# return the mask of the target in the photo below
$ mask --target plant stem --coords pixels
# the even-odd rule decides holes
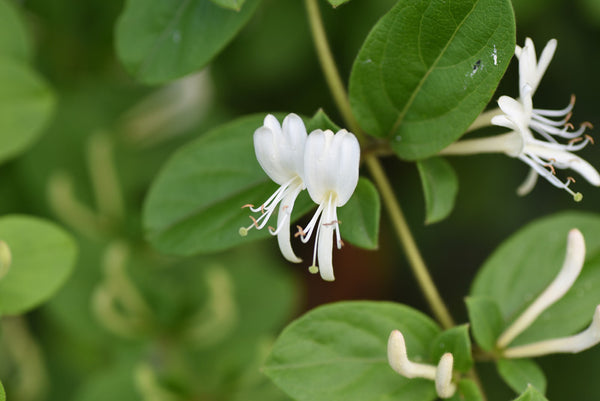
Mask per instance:
[[[374,180],[378,188],[384,204],[388,212],[395,231],[404,250],[412,270],[427,301],[434,315],[443,327],[447,329],[455,326],[454,322],[441,297],[430,275],[412,235],[409,227],[391,186],[379,161],[374,157],[368,157],[365,161]]]
[[[352,132],[356,135],[360,142],[362,143],[364,139],[364,135],[352,112],[350,104],[345,90],[345,86],[339,74],[327,40],[317,0],[305,0],[306,7],[311,31],[319,60],[327,83],[337,106],[343,118]]]
[[[373,155],[366,155],[364,160],[374,180],[380,191],[381,196],[390,216],[399,240],[404,250],[412,270],[437,320],[446,328],[454,327],[454,323],[430,275],[418,249],[392,188],[378,159]],[[335,102],[348,126],[359,138],[364,140],[364,135],[352,113],[349,101],[342,81],[339,74],[327,41],[318,5],[316,0],[305,0],[313,38],[320,62],[328,85],[332,93]]]

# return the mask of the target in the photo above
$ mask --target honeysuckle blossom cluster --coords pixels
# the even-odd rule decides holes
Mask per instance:
[[[576,353],[592,347],[600,342],[600,304],[596,307],[589,327],[578,334],[572,336],[540,341],[535,343],[511,347],[508,347],[516,337],[523,332],[546,310],[566,294],[579,276],[585,260],[585,244],[583,236],[579,230],[573,229],[568,233],[566,255],[561,269],[556,277],[549,285],[505,331],[498,338],[496,345],[505,358],[520,358],[540,356],[555,353]]]
[[[357,185],[360,156],[360,147],[357,139],[353,134],[343,129],[334,134],[331,130],[315,130],[308,135],[301,118],[295,114],[288,114],[281,125],[273,115],[267,115],[262,126],[254,132],[254,144],[257,160],[267,175],[281,187],[260,206],[246,205],[253,212],[262,214],[257,218],[251,217],[252,225],[240,228],[240,235],[246,235],[251,228],[263,229],[279,204],[279,209],[276,228],[268,227],[270,233],[277,236],[280,249],[284,257],[291,262],[298,263],[302,260],[296,256],[290,243],[290,222],[292,210],[297,197],[303,189],[307,189],[312,200],[319,205],[313,217],[305,228],[299,226],[296,236],[300,236],[302,243],[308,242],[314,233],[315,241],[312,264],[308,270],[313,273],[320,272],[322,279],[329,281],[334,281],[332,259],[333,237],[335,235],[338,250],[343,244],[340,235],[337,207],[341,207],[349,200]]]
[[[499,113],[490,120],[492,124],[511,129],[509,133],[492,137],[460,141],[443,150],[440,154],[468,154],[490,152],[501,152],[521,160],[532,168],[525,182],[518,189],[519,195],[525,195],[533,189],[539,174],[553,185],[569,192],[577,202],[582,199],[581,193],[572,191],[568,186],[576,180],[572,177],[561,180],[556,175],[556,169],[573,169],[593,185],[600,186],[600,174],[591,164],[573,153],[593,142],[593,138],[585,133],[586,128],[591,128],[590,122],[583,123],[576,131],[570,121],[575,99],[573,95],[568,106],[560,110],[533,109],[533,96],[556,50],[557,42],[554,38],[547,43],[538,61],[532,40],[527,38],[523,47],[516,46],[515,54],[519,62],[519,98],[515,99],[507,96],[502,96],[498,99]],[[568,140],[562,144],[557,138]]]

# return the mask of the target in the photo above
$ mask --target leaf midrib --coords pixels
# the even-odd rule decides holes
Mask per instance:
[[[423,76],[414,90],[400,113],[388,135],[391,137],[396,132],[413,103],[425,82],[429,76],[436,67],[439,62],[456,36],[456,35],[473,12],[480,0],[478,0],[473,3],[473,7],[471,9],[465,16],[455,30],[438,56]],[[422,25],[423,15],[421,13],[420,27]],[[421,33],[419,30],[419,38]],[[419,53],[421,53],[421,49],[419,49]]]

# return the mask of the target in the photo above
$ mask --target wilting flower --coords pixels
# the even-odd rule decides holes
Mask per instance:
[[[509,133],[492,137],[460,141],[443,150],[440,154],[463,154],[487,152],[501,152],[520,159],[531,167],[530,175],[517,191],[521,195],[529,193],[533,188],[539,174],[553,185],[566,190],[578,201],[582,199],[582,195],[571,190],[568,185],[576,180],[569,176],[564,182],[556,176],[556,169],[571,169],[577,172],[593,185],[600,186],[600,175],[597,170],[582,158],[572,153],[581,149],[594,140],[588,135],[584,135],[584,130],[592,125],[584,122],[577,131],[569,121],[574,104],[574,96],[568,106],[561,110],[534,109],[532,98],[553,56],[557,43],[554,39],[548,42],[537,62],[533,41],[527,37],[524,48],[516,47],[515,54],[519,61],[519,98],[515,99],[507,96],[501,96],[498,101],[500,112],[491,119],[492,124],[512,129]],[[568,139],[567,143],[560,143],[557,138]],[[534,132],[538,134],[540,138],[535,137]]]
[[[331,130],[315,130],[307,138],[304,156],[304,178],[307,189],[313,201],[319,205],[313,217],[304,229],[300,227],[297,235],[301,235],[301,239],[305,244],[315,231],[315,245],[312,264],[309,270],[314,273],[320,271],[321,277],[329,282],[334,280],[332,260],[333,236],[335,232],[338,250],[343,244],[341,240],[336,208],[344,205],[349,200],[357,185],[360,156],[360,148],[357,138],[351,133],[343,129],[334,134]],[[318,257],[318,269],[315,262]]]
[[[240,234],[245,236],[251,228],[263,229],[274,211],[280,204],[276,228],[269,227],[269,232],[273,235],[277,235],[279,247],[284,257],[290,262],[302,262],[294,253],[290,241],[290,219],[295,200],[300,192],[305,188],[304,179],[304,153],[307,136],[306,129],[300,117],[292,113],[285,117],[281,126],[273,115],[267,115],[264,120],[264,125],[258,128],[254,134],[254,144],[257,160],[267,175],[280,186],[264,203],[256,208],[252,205],[244,205],[253,212],[262,214],[257,218],[250,216],[253,222],[250,226],[240,228]]]

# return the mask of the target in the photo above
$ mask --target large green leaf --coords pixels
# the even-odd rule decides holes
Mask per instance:
[[[543,394],[546,390],[546,379],[544,374],[540,367],[531,359],[502,359],[497,362],[497,368],[500,375],[507,384],[517,393],[521,393],[527,390],[528,386],[532,385]]]
[[[144,0],[128,0],[125,8],[117,23],[116,34],[116,43],[118,55],[128,71],[141,81],[147,83],[159,83],[183,76],[200,69],[212,60],[238,32],[249,19],[261,0],[247,0],[239,12],[223,8],[209,0],[180,0],[168,1],[164,0],[148,2]]]
[[[432,361],[439,361],[443,355],[448,352],[452,353],[454,360],[453,369],[464,373],[469,371],[473,365],[473,361],[471,353],[471,345],[468,328],[468,325],[461,325],[450,329],[443,332],[434,340],[432,348]]]
[[[483,397],[476,382],[470,379],[461,379],[458,384],[457,390],[453,397],[450,398],[449,401],[484,401]]]
[[[302,401],[368,401],[386,399],[418,401],[432,400],[436,398],[433,382],[421,379],[408,379],[395,373],[387,363],[387,340],[392,330],[397,329],[401,331],[406,341],[409,358],[415,361],[428,361],[432,341],[441,332],[436,324],[422,313],[403,305],[377,302],[343,302],[327,305],[314,309],[288,326],[278,338],[263,370],[274,382],[294,399]]]
[[[453,208],[458,190],[458,179],[452,167],[445,159],[439,157],[435,157],[417,162],[417,165],[423,188],[425,200],[426,212],[426,224],[435,223],[447,217],[451,212]]]
[[[334,8],[338,7],[338,6],[343,4],[351,0],[327,0]]]
[[[223,250],[248,241],[253,238],[264,238],[269,236],[268,230],[250,230],[247,237],[240,237],[239,228],[253,223],[248,217],[251,212],[240,207],[251,202],[257,205],[266,200],[277,187],[262,170],[256,159],[253,144],[253,132],[263,124],[264,115],[254,115],[239,119],[218,128],[185,146],[173,155],[163,168],[153,184],[144,205],[144,221],[147,237],[158,250],[170,254],[186,255]],[[314,204],[303,190],[294,207],[293,219],[308,211]],[[276,216],[272,216],[274,226]]]
[[[583,233],[586,244],[586,260],[580,276],[566,295],[549,308],[525,331],[514,340],[511,345],[525,344],[541,340],[570,335],[586,327],[590,322],[596,305],[600,304],[600,256],[600,215],[589,213],[568,212],[555,215],[538,220],[524,227],[508,239],[489,257],[476,277],[470,295],[486,297],[494,302],[500,309],[506,328],[553,280],[562,266],[565,255],[568,231],[573,228],[577,228]]]
[[[499,307],[492,299],[481,296],[476,297],[467,297],[466,302],[474,339],[484,351],[492,351],[495,347],[496,340],[500,335],[504,326],[504,321]]]
[[[66,280],[70,274],[75,262],[77,251],[76,246],[71,236],[54,224],[34,217],[14,215],[0,217],[0,238],[9,246],[12,257],[12,261],[9,271],[0,281],[0,315],[7,314],[18,314],[28,311],[46,300],[55,293]]]
[[[380,214],[380,200],[379,195],[374,185],[367,178],[360,178],[356,190],[348,202],[338,210],[338,217],[341,222],[340,227],[343,238],[354,245],[368,249],[376,249],[378,245],[378,241]]]
[[[369,134],[390,139],[393,148],[401,158],[420,159],[434,154],[460,137],[489,101],[513,54],[515,46],[515,24],[510,0],[474,0],[456,1],[434,0],[400,0],[373,28],[362,47],[354,64],[350,79],[350,99],[354,113],[363,129]]]
[[[0,381],[0,401],[5,401],[6,399],[6,397],[4,389],[2,384]]]
[[[245,0],[210,0],[214,3],[222,7],[232,10],[239,11],[244,3],[245,3]]]

